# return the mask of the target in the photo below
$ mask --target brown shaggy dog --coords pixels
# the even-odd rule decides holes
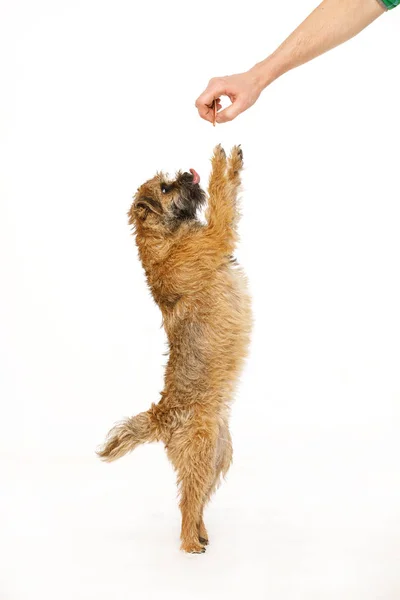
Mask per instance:
[[[199,184],[199,175],[193,170],[189,173],[178,173],[173,182],[160,173],[139,188],[129,213],[130,224],[134,226],[139,253],[153,297],[161,310],[169,345],[169,359],[165,375],[165,386],[159,402],[148,410],[115,426],[98,454],[104,460],[113,461],[143,443],[162,441],[177,473],[182,517],[181,549],[191,553],[203,553],[209,538],[203,520],[203,509],[229,468],[232,458],[232,445],[228,426],[229,406],[247,351],[251,327],[250,301],[247,293],[245,276],[232,257],[237,240],[237,225],[238,219],[237,198],[243,159],[240,147],[234,147],[228,160],[221,146],[214,148],[208,194],[206,225],[197,220],[197,210],[207,199]]]

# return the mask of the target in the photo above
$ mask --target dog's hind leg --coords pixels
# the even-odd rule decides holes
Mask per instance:
[[[205,549],[203,544],[199,542],[199,525],[202,509],[210,489],[215,479],[216,453],[216,436],[213,432],[206,428],[197,429],[189,428],[184,436],[180,435],[178,439],[172,439],[168,447],[168,454],[177,472],[180,491],[180,508],[182,516],[181,539],[181,550],[190,553],[203,553]]]
[[[224,424],[220,429],[217,445],[216,463],[215,476],[206,496],[201,509],[200,518],[198,528],[199,541],[203,544],[208,544],[208,534],[204,523],[203,516],[204,510],[206,505],[221,483],[221,477],[225,477],[232,462],[232,443],[230,433],[227,424]]]

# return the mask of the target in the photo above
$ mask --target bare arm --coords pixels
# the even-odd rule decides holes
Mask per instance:
[[[206,89],[196,101],[196,106],[201,117],[212,122],[212,114],[211,107],[213,100],[225,95],[229,97],[232,104],[217,114],[217,123],[230,121],[254,104],[263,90],[276,79],[288,71],[309,61],[343,43],[358,34],[378,17],[385,12],[384,4],[377,0],[324,0],[293,33],[289,36],[277,50],[263,61],[257,64],[247,72],[230,76],[211,79]]]

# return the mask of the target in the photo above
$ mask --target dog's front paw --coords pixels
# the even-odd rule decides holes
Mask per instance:
[[[225,150],[223,148],[221,144],[218,144],[214,149],[212,159],[211,158],[212,163],[213,171],[217,171],[224,172],[226,167],[226,162],[227,162]]]
[[[224,149],[221,144],[218,144],[214,149],[214,157],[222,159],[226,159],[226,154]]]
[[[232,148],[229,160],[229,169],[232,175],[236,175],[242,170],[243,166],[243,153],[242,149],[240,145],[236,145]]]

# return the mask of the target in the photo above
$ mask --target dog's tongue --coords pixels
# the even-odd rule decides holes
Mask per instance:
[[[198,173],[193,169],[191,167],[190,171],[193,176],[193,184],[198,184],[200,181],[200,177]]]

